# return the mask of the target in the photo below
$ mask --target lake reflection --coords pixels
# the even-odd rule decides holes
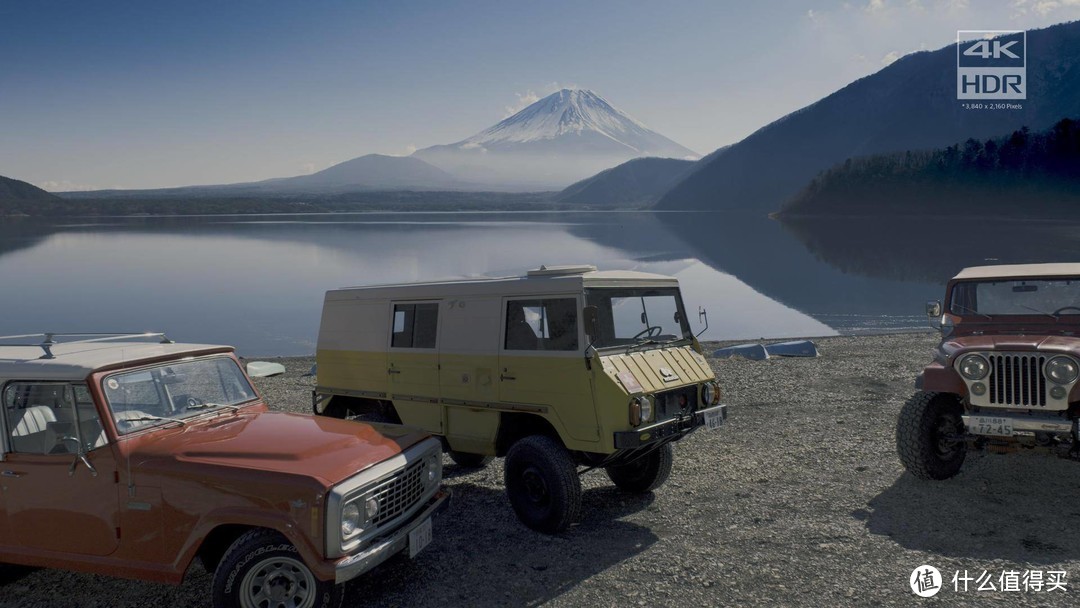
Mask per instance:
[[[926,328],[921,312],[925,300],[939,298],[945,281],[963,266],[983,263],[1080,260],[1080,230],[1055,224],[971,224],[965,232],[931,222],[821,221],[782,224],[770,219],[715,213],[582,212],[578,213],[388,213],[180,218],[139,218],[54,224],[10,220],[0,225],[1,335],[42,331],[124,331],[165,330],[177,340],[234,344],[245,356],[312,354],[324,291],[341,286],[520,274],[542,264],[594,264],[603,269],[630,269],[678,276],[689,312],[706,306],[710,324],[705,339],[752,339]]]
[[[694,257],[683,240],[649,213],[540,213],[392,214],[370,213],[341,215],[122,219],[104,222],[45,225],[29,222],[7,222],[0,231],[0,278],[7,287],[0,296],[0,335],[41,331],[124,331],[165,330],[176,340],[235,344],[243,355],[296,355],[313,353],[323,295],[327,289],[341,286],[519,274],[543,264],[593,264],[606,269],[631,269],[673,275],[682,281],[687,308],[707,307],[710,326],[703,338],[715,339],[834,334],[829,326],[760,294],[740,280]]]

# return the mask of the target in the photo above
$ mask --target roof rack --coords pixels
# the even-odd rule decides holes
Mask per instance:
[[[39,359],[54,359],[55,355],[51,351],[51,347],[58,344],[74,344],[91,343],[131,339],[138,339],[159,338],[161,344],[170,344],[175,343],[162,332],[100,332],[96,333],[66,332],[48,332],[41,333],[5,336],[0,336],[0,341],[34,338],[44,338],[41,342],[12,344],[8,346],[35,346],[40,348],[45,352]],[[59,341],[55,338],[60,336],[69,338],[73,337],[82,339]]]

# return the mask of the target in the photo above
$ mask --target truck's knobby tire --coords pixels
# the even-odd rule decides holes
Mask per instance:
[[[494,457],[450,450],[448,455],[454,463],[460,467],[470,469],[479,469],[484,467],[492,461]]]
[[[579,517],[581,503],[581,486],[575,465],[568,452],[558,441],[546,436],[532,435],[519,440],[512,445],[505,458],[504,475],[506,490],[513,509],[522,523],[535,530],[549,534],[554,534],[564,530]]]
[[[225,553],[214,573],[212,587],[213,607],[218,608],[239,608],[247,606],[294,606],[310,608],[339,608],[343,598],[343,586],[317,579],[304,562],[297,550],[285,537],[273,530],[255,529],[242,534]]]
[[[606,474],[616,486],[625,491],[635,493],[648,493],[663,485],[670,475],[673,463],[673,451],[671,443],[667,443],[647,454],[625,464],[613,465],[605,467]]]
[[[919,478],[929,480],[943,480],[955,476],[960,470],[966,456],[967,446],[965,441],[948,442],[941,438],[943,434],[961,435],[964,431],[962,416],[963,408],[957,397],[951,394],[919,391],[904,404],[899,416],[896,434],[897,451],[901,462],[910,473]]]

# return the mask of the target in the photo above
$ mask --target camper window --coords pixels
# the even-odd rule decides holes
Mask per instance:
[[[516,300],[507,302],[506,332],[504,345],[506,350],[578,351],[577,308],[577,300],[572,298],[539,300]]]
[[[438,308],[438,303],[421,303],[417,304],[394,304],[392,341],[391,346],[395,348],[419,348],[432,349],[436,347]]]

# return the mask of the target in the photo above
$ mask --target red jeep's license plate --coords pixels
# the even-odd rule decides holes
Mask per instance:
[[[992,436],[1000,436],[1011,437],[1014,433],[1011,419],[1001,417],[976,416],[971,418],[971,423],[968,428],[973,434]]]

